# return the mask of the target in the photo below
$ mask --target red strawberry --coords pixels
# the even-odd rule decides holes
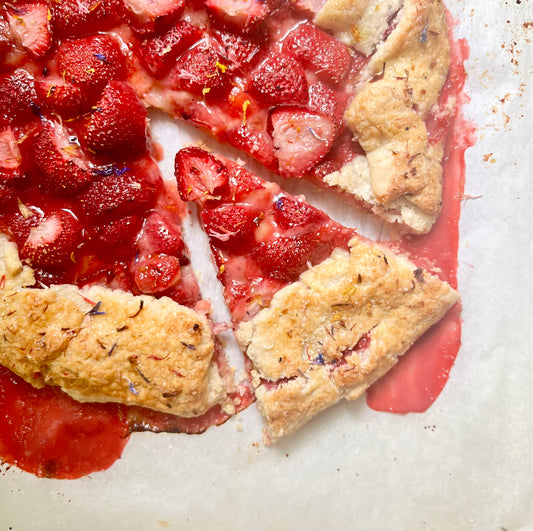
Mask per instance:
[[[122,9],[121,0],[56,0],[50,2],[51,18],[54,34],[61,37],[78,36],[103,30],[109,29],[114,26],[120,24],[119,15],[119,11]]]
[[[293,58],[289,56],[277,54],[272,54],[256,68],[250,73],[250,88],[255,96],[268,106],[290,103],[305,103],[307,100],[307,83],[304,70],[300,63]]]
[[[249,154],[253,157],[258,160],[266,167],[272,170],[277,169],[277,164],[272,139],[266,131],[256,131],[242,124],[237,130],[231,131],[228,135],[228,143],[233,146]]]
[[[175,160],[175,174],[178,185],[178,190],[182,200],[187,201],[197,201],[202,203],[215,196],[219,196],[228,191],[228,170],[225,164],[210,153],[198,147],[193,147],[195,146],[182,149],[177,153]]]
[[[39,98],[41,110],[46,113],[53,113],[58,114],[64,118],[69,119],[77,117],[86,112],[91,108],[91,103],[87,96],[86,91],[80,87],[64,81],[61,77],[52,77],[48,78],[37,78],[35,88]]]
[[[24,206],[18,208],[9,219],[9,228],[12,235],[19,248],[21,248],[24,244],[29,235],[31,228],[37,226],[42,221],[43,217],[42,211],[34,207],[29,207]]]
[[[162,77],[167,73],[177,57],[184,52],[196,41],[201,37],[202,31],[184,20],[180,20],[169,29],[166,33],[147,39],[142,43],[141,52],[145,63],[149,71],[156,77]]]
[[[0,59],[4,59],[6,53],[12,48],[13,44],[11,40],[12,36],[11,35],[11,31],[8,23],[0,13]]]
[[[248,245],[253,242],[254,232],[259,220],[257,210],[249,205],[239,204],[232,204],[230,205],[222,205],[218,207],[210,209],[204,209],[202,212],[202,218],[208,237],[217,239],[217,245],[241,254],[248,252]]]
[[[117,218],[132,214],[141,214],[153,206],[161,187],[161,183],[150,183],[142,174],[128,171],[123,173],[119,171],[115,174],[107,175],[92,183],[84,193],[79,196],[78,202],[82,212],[87,218],[101,222],[101,217],[112,218]]]
[[[258,177],[247,170],[242,165],[229,161],[227,163],[227,167],[229,174],[228,189],[225,195],[221,196],[223,200],[238,201],[245,197],[252,192],[256,190],[264,189],[262,182]]]
[[[293,198],[281,195],[276,201],[273,206],[274,218],[277,224],[284,230],[295,227],[306,227],[309,231],[315,226],[327,220],[327,216],[321,211],[306,203],[297,200]]]
[[[133,30],[142,35],[150,35],[160,33],[166,30],[181,14],[185,5],[185,0],[147,0],[123,0],[126,10],[126,16]]]
[[[105,88],[91,115],[87,125],[84,138],[88,148],[95,152],[123,159],[131,159],[144,153],[146,149],[146,127],[147,113],[146,109],[142,104],[133,90],[128,84],[118,81],[112,81]]]
[[[142,226],[143,221],[141,217],[137,215],[130,215],[99,225],[94,226],[88,229],[88,239],[91,241],[98,252],[105,251],[106,255],[111,254],[114,258],[123,259],[127,257],[132,257],[136,250],[136,240],[139,232]]]
[[[311,23],[304,23],[299,25],[288,34],[283,43],[283,49],[303,62],[306,67],[313,69],[322,80],[337,85],[344,80],[351,67],[351,55],[348,47],[330,35],[324,32]]]
[[[339,130],[343,127],[344,123],[343,117],[347,101],[347,95],[340,93],[318,81],[309,87],[309,95],[308,108],[333,120]]]
[[[33,266],[48,268],[53,268],[69,263],[73,254],[80,242],[82,232],[81,225],[77,219],[70,213],[63,210],[59,210],[44,217],[37,226],[31,228],[28,236],[20,252],[22,258],[30,261]]]
[[[34,58],[42,58],[49,51],[52,41],[48,16],[48,5],[44,2],[30,2],[8,7],[6,11],[7,19],[11,30],[17,42],[31,54]]]
[[[335,138],[336,132],[336,127],[333,121],[322,115],[297,107],[281,107],[274,110],[271,117],[273,130],[273,136],[275,152],[278,159],[280,173],[286,177],[300,177],[304,175],[327,154]]]
[[[217,21],[235,30],[239,31],[248,32],[256,28],[258,24],[264,20],[268,15],[270,11],[268,3],[264,0],[206,0],[205,4],[208,11],[213,17]]]
[[[134,277],[134,281],[141,293],[152,294],[159,293],[171,288],[180,280],[181,272],[179,259],[175,257],[162,254],[140,257],[132,266],[132,272]]]
[[[302,272],[306,270],[313,256],[313,243],[310,238],[295,236],[280,236],[273,240],[264,242],[255,248],[252,255],[262,271],[272,278],[288,282],[295,281]]]
[[[0,121],[4,121],[14,123],[26,122],[36,117],[39,113],[38,101],[33,78],[24,70],[19,69],[0,78]]]
[[[261,49],[260,44],[250,36],[242,35],[224,31],[214,31],[214,43],[219,53],[224,58],[224,64],[232,71],[238,71],[244,74],[257,58]]]
[[[181,257],[185,250],[185,246],[182,237],[182,233],[180,227],[172,223],[157,212],[153,212],[146,218],[138,243],[140,251],[143,255],[158,254],[164,254],[176,256],[180,258],[180,263],[184,265],[185,256]]]
[[[172,89],[182,90],[186,90],[204,97],[208,94],[221,89],[225,87],[229,81],[226,67],[214,47],[202,42],[191,49],[178,59],[174,68],[170,75],[170,81]]]
[[[79,86],[85,89],[87,97],[93,100],[98,96],[109,81],[124,79],[126,75],[126,62],[117,40],[110,36],[97,34],[86,37],[70,40],[63,43],[57,53],[57,70],[66,82]]]
[[[35,137],[33,145],[33,152],[34,162],[40,173],[39,187],[45,192],[62,195],[75,195],[88,186],[94,175],[89,168],[75,136],[71,136],[66,128],[59,123],[51,122],[45,122]]]

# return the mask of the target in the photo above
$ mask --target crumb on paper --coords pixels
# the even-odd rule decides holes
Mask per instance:
[[[172,525],[168,522],[164,520],[159,520],[158,518],[157,523],[158,525],[164,528],[170,528],[171,526]]]

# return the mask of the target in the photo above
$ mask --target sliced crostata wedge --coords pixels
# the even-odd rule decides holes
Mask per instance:
[[[258,405],[267,423],[266,434],[270,441],[291,433],[320,411],[344,398],[355,399],[390,368],[429,327],[438,321],[458,299],[458,294],[447,284],[405,258],[356,234],[355,230],[344,227],[302,199],[283,192],[277,184],[264,181],[237,164],[196,147],[182,149],[176,156],[176,174],[181,198],[197,203],[234,323],[237,339],[252,364],[251,376]]]

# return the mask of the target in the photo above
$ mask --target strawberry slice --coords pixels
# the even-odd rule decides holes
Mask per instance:
[[[127,171],[122,170],[110,175],[106,175],[91,184],[86,191],[79,196],[78,202],[82,212],[89,220],[102,222],[102,216],[106,219],[114,219],[133,214],[139,214],[153,207],[161,187],[161,182],[153,183],[148,181],[140,171]]]
[[[15,207],[17,202],[17,192],[15,188],[6,183],[2,182],[1,176],[0,178],[0,217],[5,213]]]
[[[210,153],[198,147],[194,146],[182,149],[178,152],[175,158],[175,174],[177,179],[178,189],[181,199],[185,201],[196,201],[203,202],[215,196],[219,196],[228,190],[228,171],[226,165],[220,161]]]
[[[289,103],[306,103],[307,99],[307,83],[304,69],[299,62],[292,57],[286,55],[276,54],[270,54],[250,75],[250,89],[255,96],[266,105],[270,106]]]
[[[336,126],[332,120],[322,115],[297,107],[279,107],[273,111],[271,117],[275,152],[278,162],[281,175],[287,177],[301,177],[308,172],[321,160],[326,156],[335,138],[336,132]]]
[[[132,271],[135,283],[141,293],[150,294],[160,293],[169,289],[176,285],[180,279],[181,273],[179,259],[175,257],[162,254],[143,256],[136,260],[132,266]]]
[[[185,266],[184,261],[188,261],[184,254],[185,248],[180,227],[166,219],[158,212],[152,212],[145,221],[138,243],[141,254],[145,255],[158,254],[163,254],[176,256],[180,258],[180,263]]]
[[[317,250],[314,242],[311,237],[295,235],[297,236],[280,236],[274,239],[263,242],[256,247],[252,252],[252,256],[263,272],[272,278],[286,282],[291,282],[296,280],[300,274],[308,268],[308,264],[314,263]]]
[[[93,174],[88,165],[75,136],[71,135],[65,127],[55,122],[45,122],[35,137],[33,145],[33,152],[34,162],[40,173],[39,186],[44,192],[61,195],[76,195],[89,185],[93,178]]]
[[[346,94],[342,94],[319,81],[309,86],[309,98],[307,106],[310,110],[314,111],[332,119],[336,125],[338,132],[344,125],[344,120],[343,118],[348,96]]]
[[[151,73],[157,77],[162,77],[169,71],[176,58],[201,37],[202,33],[200,29],[190,24],[184,20],[180,20],[169,29],[166,33],[147,39],[142,43],[141,52],[146,66]]]
[[[10,27],[8,23],[0,12],[0,59],[4,59],[6,53],[11,50],[13,45]]]
[[[246,252],[247,246],[254,241],[254,231],[259,222],[258,211],[250,205],[240,204],[232,204],[231,206],[223,205],[216,208],[202,210],[202,219],[206,232],[210,238],[217,238],[219,247],[231,250],[237,254],[241,254],[241,252]]]
[[[118,259],[131,258],[137,250],[136,241],[143,222],[142,218],[137,215],[129,215],[109,222],[91,227],[87,232],[87,238],[99,253],[103,250]]]
[[[49,21],[48,5],[44,2],[30,2],[8,7],[6,11],[7,20],[11,30],[17,42],[31,54],[34,58],[42,58],[49,50],[52,42]]]
[[[126,15],[133,30],[139,34],[145,36],[163,32],[181,15],[185,6],[185,0],[123,0],[126,10]]]
[[[39,113],[38,100],[35,88],[34,79],[25,71],[20,68],[11,73],[0,77],[0,120],[9,123],[24,123],[36,118]]]
[[[228,135],[228,143],[233,146],[250,154],[267,168],[275,171],[277,167],[277,163],[272,139],[266,131],[260,130],[255,130],[245,125],[241,125],[238,129],[231,131]]]
[[[224,59],[224,64],[228,67],[231,72],[235,72],[246,73],[259,55],[261,50],[260,44],[250,36],[237,34],[225,31],[218,30],[213,33],[213,41],[219,53]]]
[[[201,42],[180,57],[170,75],[170,82],[171,88],[179,90],[185,90],[204,97],[227,86],[229,82],[229,78],[226,72],[227,68],[213,46],[205,42]]]
[[[348,47],[330,35],[319,29],[314,25],[308,22],[299,25],[286,36],[283,43],[283,50],[297,58],[308,68],[313,69],[322,80],[337,85],[341,84],[350,70],[352,62],[350,51]]]
[[[46,113],[55,113],[66,119],[75,118],[88,111],[91,107],[91,102],[85,90],[80,87],[64,81],[61,77],[57,76],[46,78],[37,78],[35,86],[36,92],[39,98],[41,110]]]
[[[146,134],[147,112],[130,85],[119,81],[112,81],[105,88],[100,99],[93,110],[87,125],[84,138],[88,148],[95,152],[123,159],[130,159],[143,154],[146,150]]]
[[[327,221],[327,216],[321,211],[304,202],[283,195],[278,198],[274,204],[274,218],[277,224],[284,230],[295,227],[304,227],[308,230],[321,223]]]
[[[118,41],[110,36],[100,34],[66,41],[60,47],[57,54],[57,65],[58,71],[65,81],[85,89],[86,97],[96,98],[109,81],[126,79],[126,62]]]
[[[73,254],[81,241],[82,228],[80,222],[71,213],[64,210],[59,210],[44,217],[37,226],[31,228],[28,236],[20,252],[22,258],[29,261],[32,266],[47,268],[55,268],[69,263]]]
[[[121,23],[120,14],[123,8],[121,0],[58,0],[50,2],[51,19],[54,35],[61,37],[79,36],[108,29]]]
[[[253,30],[267,17],[270,12],[269,4],[264,0],[206,0],[205,5],[208,11],[215,20],[224,25],[236,31],[249,32]]]
[[[326,0],[293,0],[293,7],[298,10],[306,13],[307,14],[316,15],[324,5],[326,2]]]

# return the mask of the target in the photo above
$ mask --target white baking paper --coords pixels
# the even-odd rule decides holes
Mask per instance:
[[[533,529],[533,351],[528,333],[533,329],[532,281],[533,239],[532,228],[533,178],[532,73],[533,5],[531,0],[490,1],[448,0],[448,6],[457,20],[456,37],[466,37],[470,45],[467,88],[471,101],[465,112],[477,125],[477,144],[467,152],[466,194],[473,197],[464,201],[461,223],[459,284],[464,306],[463,345],[443,393],[425,414],[394,415],[370,410],[363,401],[340,403],[273,448],[262,446],[262,421],[254,406],[223,425],[200,436],[134,433],[121,458],[111,469],[74,481],[39,479],[14,468],[0,472],[0,530],[18,530],[165,530],[502,530]],[[342,223],[359,227],[362,233],[377,238],[382,227],[369,218],[302,183],[283,184],[289,191],[303,194]],[[177,126],[154,114],[155,135],[165,148],[164,172],[171,176],[173,155],[183,142],[199,140],[192,128]],[[204,237],[192,225],[187,231],[206,293],[221,292],[208,261]],[[215,320],[228,319],[226,309],[216,306]]]

